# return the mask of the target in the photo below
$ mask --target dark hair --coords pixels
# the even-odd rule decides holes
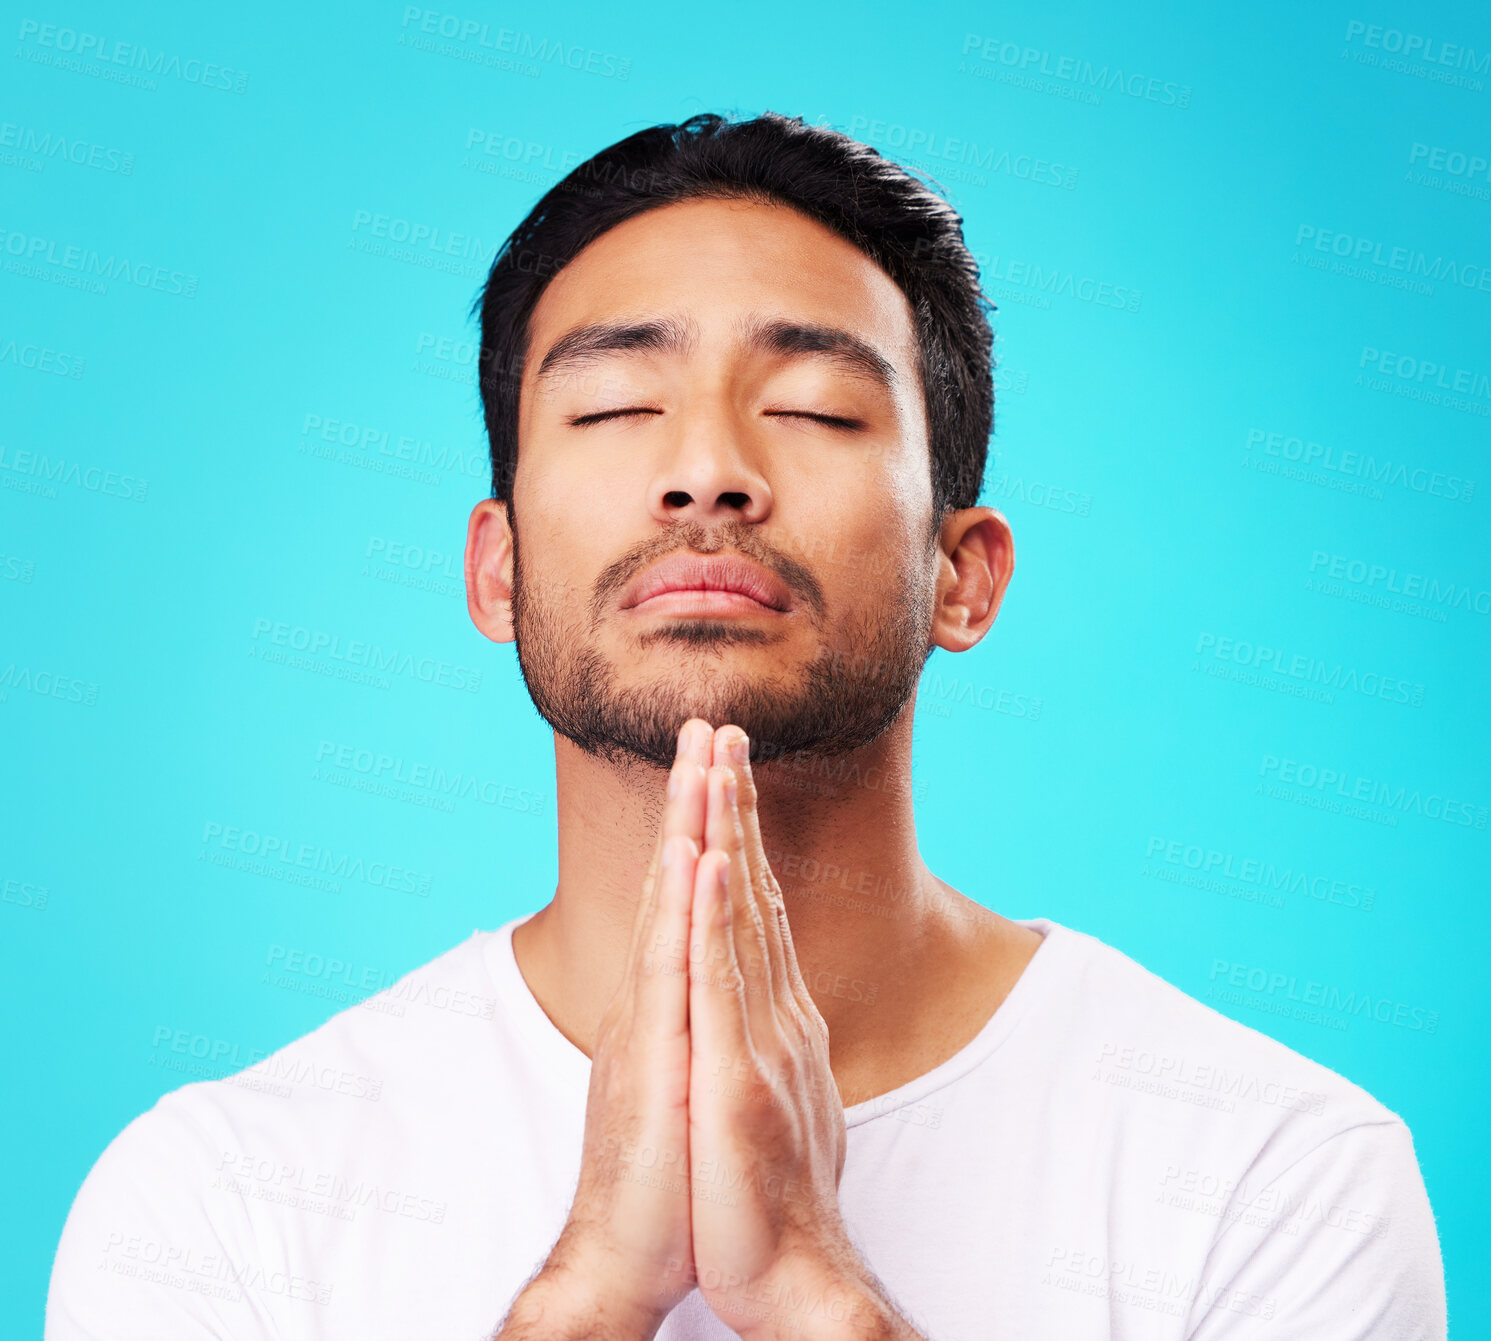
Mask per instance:
[[[914,317],[929,426],[934,523],[951,509],[975,506],[981,488],[993,418],[992,333],[987,314],[994,310],[980,289],[977,266],[964,243],[961,218],[948,202],[905,169],[843,133],[770,112],[741,122],[708,113],[642,130],[599,152],[550,189],[506,240],[472,309],[480,312],[479,382],[492,462],[492,497],[509,501],[517,462],[518,391],[532,312],[550,279],[604,232],[645,211],[688,198],[740,197],[791,206],[852,242],[881,266],[907,296]]]

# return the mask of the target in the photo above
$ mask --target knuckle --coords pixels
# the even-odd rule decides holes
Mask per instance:
[[[794,1058],[801,1058],[809,1054],[817,1034],[816,1024],[794,1001],[787,1012],[792,1020],[793,1036],[798,1046],[793,1051]]]

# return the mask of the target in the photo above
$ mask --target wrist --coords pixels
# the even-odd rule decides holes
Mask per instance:
[[[651,1341],[668,1312],[628,1298],[623,1290],[609,1286],[605,1275],[587,1270],[579,1263],[550,1261],[533,1279],[515,1301],[503,1334],[511,1327],[516,1338],[541,1337],[546,1341]]]
[[[744,1326],[732,1321],[743,1341],[879,1341],[903,1335],[896,1327],[899,1317],[869,1272],[857,1263],[834,1267],[789,1263],[773,1269],[758,1280],[752,1294],[759,1305],[755,1320]]]

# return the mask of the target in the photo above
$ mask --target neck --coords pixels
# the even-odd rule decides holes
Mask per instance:
[[[785,898],[794,947],[805,980],[830,1030],[836,1062],[856,1055],[890,1022],[917,1011],[919,986],[949,944],[966,938],[974,905],[933,877],[918,852],[911,791],[911,704],[879,739],[853,753],[826,759],[804,756],[753,764],[763,844]],[[514,950],[530,988],[558,1028],[587,1055],[591,1055],[599,1022],[623,975],[633,920],[661,820],[667,772],[650,765],[618,769],[556,735],[559,880],[554,899],[514,935]]]

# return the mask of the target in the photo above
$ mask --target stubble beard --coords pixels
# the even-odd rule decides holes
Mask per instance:
[[[685,650],[660,652],[670,665],[650,683],[624,684],[614,664],[599,648],[585,610],[596,605],[535,588],[523,575],[518,530],[513,517],[513,626],[520,671],[536,710],[555,731],[591,755],[623,768],[642,764],[666,771],[674,762],[678,729],[687,718],[698,716],[717,726],[733,722],[749,734],[753,762],[798,756],[835,757],[863,748],[891,727],[912,697],[930,652],[931,594],[927,581],[907,572],[878,584],[885,598],[875,610],[846,617],[821,643],[807,666],[767,678],[724,669],[732,644],[763,641],[761,630],[734,620],[663,620],[642,638],[642,646]]]

